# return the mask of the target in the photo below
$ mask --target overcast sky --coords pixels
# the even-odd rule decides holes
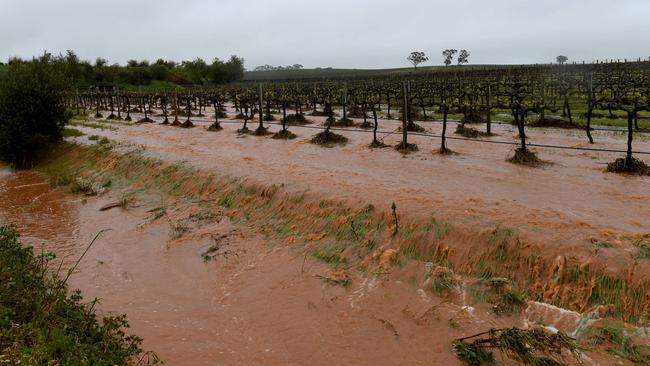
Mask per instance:
[[[550,62],[559,54],[565,54],[572,60],[650,57],[650,0],[302,0],[39,0],[0,0],[0,60],[6,61],[11,56],[29,58],[46,50],[56,54],[72,48],[81,58],[92,60],[99,56],[123,64],[129,59],[170,59],[178,61],[200,57],[207,61],[217,57],[225,59],[234,54],[244,57],[247,69],[264,64],[279,65],[302,64],[306,67],[380,68],[409,66],[405,58],[413,50],[422,50],[431,58],[427,65],[442,64],[441,50],[447,48],[466,49],[471,52],[470,63],[533,63]]]

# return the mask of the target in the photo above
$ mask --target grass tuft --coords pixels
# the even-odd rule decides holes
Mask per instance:
[[[67,128],[64,128],[62,133],[63,135],[63,137],[78,137],[86,135],[78,129],[66,127]]]
[[[633,157],[629,163],[626,158],[620,158],[615,161],[611,163],[609,163],[606,169],[607,172],[622,173],[629,173],[639,175],[650,175],[650,167],[642,161],[634,158]]]
[[[406,144],[402,141],[394,147],[397,151],[404,153],[407,153],[414,152],[418,151],[418,148],[416,144],[406,143]]]
[[[324,131],[317,134],[311,139],[311,143],[328,147],[338,144],[338,145],[342,145],[347,144],[348,140],[345,136],[334,133],[330,131]]]
[[[596,345],[606,343],[610,345],[608,352],[638,364],[649,365],[650,363],[650,348],[646,345],[637,345],[632,340],[625,332],[623,326],[619,324],[614,326],[609,326],[598,329],[597,333],[593,338],[593,340]]]
[[[509,158],[507,161],[515,164],[528,166],[533,167],[538,167],[544,165],[545,163],[544,161],[538,158],[536,153],[530,150],[522,150],[521,148],[517,148],[513,157]]]
[[[283,139],[287,140],[294,139],[297,137],[295,134],[288,130],[281,130],[273,134],[272,138],[275,139]]]

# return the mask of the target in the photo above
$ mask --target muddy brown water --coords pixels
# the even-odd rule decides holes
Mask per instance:
[[[73,261],[77,246],[78,222],[79,217],[76,207],[80,198],[67,195],[60,191],[52,190],[46,180],[41,176],[29,171],[15,171],[5,166],[0,166],[0,222],[6,222],[14,224],[22,234],[23,243],[34,247],[37,254],[40,250],[51,251],[56,249],[59,260],[63,260],[66,265]]]
[[[178,239],[170,239],[170,222],[187,219],[197,209],[190,205],[175,205],[165,218],[154,219],[146,206],[100,212],[100,207],[119,198],[118,193],[86,198],[51,189],[42,176],[29,172],[12,172],[4,168],[0,173],[0,218],[19,226],[25,244],[51,251],[68,259],[62,269],[68,268],[100,230],[108,229],[93,246],[69,281],[71,287],[81,289],[85,299],[100,298],[99,315],[128,314],[133,333],[144,338],[144,348],[157,352],[168,365],[324,365],[343,364],[366,365],[455,365],[460,364],[450,350],[452,337],[501,324],[485,314],[466,314],[459,305],[446,304],[410,284],[387,278],[367,278],[353,274],[353,285],[348,288],[326,284],[321,277],[331,276],[333,270],[313,261],[286,244],[272,242],[247,228],[234,225],[223,215],[211,222],[191,223],[191,231]],[[202,255],[215,241],[216,237],[224,251],[212,261],[204,262]],[[444,324],[454,316],[462,327],[454,329]],[[424,315],[435,304],[441,309],[432,316]]]
[[[97,233],[106,229],[70,278],[70,287],[81,289],[86,299],[100,298],[99,315],[127,314],[134,333],[144,338],[144,348],[157,352],[168,365],[461,365],[450,349],[453,339],[498,327],[521,325],[520,319],[495,318],[486,306],[473,307],[433,296],[425,284],[406,280],[424,271],[421,265],[409,265],[394,275],[375,276],[349,271],[353,283],[347,288],[329,284],[322,278],[336,276],[336,271],[306,257],[299,244],[273,241],[248,227],[232,223],[220,213],[206,221],[192,219],[201,210],[197,205],[178,201],[169,202],[167,215],[157,218],[150,212],[151,205],[140,203],[126,209],[118,208],[103,212],[98,209],[121,198],[121,192],[116,191],[97,197],[85,197],[50,188],[44,178],[32,172],[16,172],[3,168],[0,172],[0,218],[19,226],[25,244],[52,251],[65,259],[64,270],[73,263]],[[179,238],[173,240],[170,235],[171,223],[186,222],[190,231]],[[216,243],[220,248],[213,260],[206,262],[201,256]],[[546,317],[549,325],[566,312],[558,310]],[[587,364],[609,364],[594,361],[609,356],[590,354]],[[534,317],[550,310],[542,308]],[[509,365],[509,361],[500,359],[500,364]]]
[[[236,177],[247,177],[263,184],[283,184],[298,192],[308,192],[325,197],[332,197],[360,205],[370,204],[387,211],[394,201],[403,218],[427,218],[433,215],[438,219],[459,222],[477,229],[501,225],[515,229],[527,243],[536,246],[547,255],[572,255],[587,260],[593,256],[592,238],[612,242],[618,248],[599,252],[612,272],[626,272],[630,257],[617,255],[617,250],[634,251],[633,247],[621,240],[622,236],[650,233],[650,177],[625,176],[603,172],[606,165],[622,155],[613,153],[535,148],[541,158],[552,163],[536,170],[506,162],[516,146],[495,145],[468,141],[449,140],[448,145],[458,155],[444,156],[433,153],[439,146],[439,140],[412,135],[410,141],[419,145],[420,151],[404,156],[391,149],[368,149],[372,134],[360,132],[344,132],[350,141],[345,147],[324,148],[310,144],[309,139],[319,131],[302,127],[289,127],[299,138],[287,141],[251,136],[237,136],[236,131],[240,124],[223,124],[224,130],[214,133],[204,130],[210,122],[196,122],[197,128],[185,129],[149,124],[127,126],[115,124],[116,130],[83,129],[85,133],[104,135],[119,142],[146,147],[147,153],[168,161],[182,161],[202,169]],[[582,131],[528,128],[529,142],[567,146],[624,149],[625,135],[607,132],[594,132],[596,145],[589,145]],[[498,135],[487,139],[518,142],[513,126],[499,124],[492,129]],[[401,122],[391,120],[380,120],[380,127],[387,131],[397,130]],[[402,136],[379,134],[387,144],[396,145]],[[429,133],[440,134],[441,124],[423,122]],[[636,139],[635,150],[650,151],[650,142]],[[642,263],[637,273],[650,274],[650,268]],[[325,118],[307,117],[321,125]],[[271,131],[279,130],[279,126],[270,126]],[[451,127],[448,135],[454,136]]]

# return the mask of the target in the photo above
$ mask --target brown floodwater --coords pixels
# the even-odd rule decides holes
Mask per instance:
[[[238,136],[235,132],[242,124],[223,124],[224,130],[216,133],[206,131],[209,122],[196,122],[197,128],[183,129],[155,124],[117,125],[115,130],[84,129],[86,133],[105,135],[120,142],[145,147],[148,154],[170,161],[182,161],[196,167],[223,175],[250,178],[263,184],[283,184],[290,189],[362,205],[370,203],[381,210],[388,210],[394,201],[402,218],[427,218],[433,216],[480,230],[498,225],[514,228],[528,244],[550,257],[569,254],[583,261],[591,260],[594,254],[593,242],[600,240],[614,243],[617,247],[615,251],[605,250],[598,253],[612,272],[627,272],[631,257],[617,254],[635,249],[621,237],[650,233],[650,178],[604,173],[605,165],[622,155],[617,153],[533,148],[550,164],[534,169],[505,162],[513,153],[515,146],[488,144],[471,141],[448,140],[448,147],[459,154],[444,156],[431,152],[439,148],[439,140],[414,135],[409,140],[419,146],[420,151],[404,156],[391,149],[368,149],[372,134],[361,132],[343,132],[351,140],[345,147],[323,148],[309,143],[309,139],[319,131],[305,127],[289,127],[299,138],[288,141],[246,135]],[[625,134],[594,131],[596,143],[590,146],[582,131],[528,128],[527,135],[532,143],[613,149],[625,149]],[[484,139],[517,142],[516,133],[511,125],[494,125],[495,136]],[[401,123],[393,120],[380,120],[380,129],[395,131]],[[650,151],[649,139],[636,139],[635,150]],[[397,144],[402,136],[379,134],[389,146]],[[429,132],[439,134],[442,126],[438,123],[422,122]],[[643,265],[635,273],[648,274],[650,269]],[[308,117],[318,125],[324,118]],[[454,136],[452,124],[448,135]],[[271,125],[272,132],[280,127]]]
[[[0,222],[16,225],[21,234],[23,243],[34,247],[36,252],[42,249],[46,251],[55,251],[60,260],[63,260],[65,265],[74,260],[77,251],[78,215],[77,205],[80,200],[79,197],[67,195],[60,191],[51,189],[47,181],[41,176],[29,171],[14,171],[5,166],[0,166]]]
[[[144,347],[158,353],[168,365],[329,365],[342,363],[364,365],[437,364],[454,365],[459,363],[450,351],[451,335],[459,336],[478,329],[471,315],[458,314],[460,306],[448,304],[442,306],[436,317],[456,317],[465,329],[450,330],[433,325],[441,319],[426,324],[418,318],[439,301],[409,285],[386,278],[364,278],[353,275],[353,286],[346,288],[329,285],[318,276],[331,277],[331,270],[280,243],[273,243],[244,227],[237,227],[222,216],[210,222],[192,223],[189,217],[197,208],[190,206],[175,206],[166,217],[155,220],[145,207],[99,212],[100,207],[117,199],[118,195],[86,198],[82,204],[78,197],[51,188],[42,177],[30,172],[12,172],[4,168],[0,174],[0,217],[19,226],[25,244],[43,248],[74,261],[99,231],[107,230],[95,243],[69,281],[72,288],[80,288],[86,300],[100,298],[99,315],[128,314],[132,332],[144,338]],[[191,231],[175,241],[170,239],[170,222],[189,220]],[[205,263],[201,255],[218,239],[222,250],[214,260]]]
[[[26,244],[40,246],[74,261],[98,232],[108,230],[101,235],[70,279],[70,287],[81,289],[86,299],[100,298],[99,315],[128,314],[132,332],[144,338],[144,348],[157,352],[168,365],[461,365],[450,349],[453,339],[493,328],[525,324],[527,316],[544,319],[546,324],[559,326],[569,322],[568,330],[576,324],[575,316],[568,316],[560,309],[531,310],[523,319],[496,318],[486,305],[473,307],[465,303],[461,295],[458,301],[433,296],[424,280],[424,265],[411,264],[390,275],[375,275],[347,272],[352,282],[348,288],[327,283],[323,278],[339,278],[341,274],[307,257],[299,244],[272,240],[248,227],[236,224],[218,212],[207,215],[199,205],[181,201],[165,203],[168,212],[160,218],[150,211],[158,205],[140,202],[127,209],[98,210],[104,205],[119,200],[121,192],[110,192],[102,196],[86,198],[50,188],[42,177],[31,172],[13,172],[3,168],[0,172],[0,217],[19,226]],[[172,238],[172,225],[183,222],[189,230],[178,238]],[[203,260],[203,254],[215,245],[219,247],[211,261]],[[608,357],[601,354],[591,355],[585,364],[599,364],[588,360]]]

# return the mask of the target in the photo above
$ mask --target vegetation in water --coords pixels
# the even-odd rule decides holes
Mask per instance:
[[[62,278],[51,270],[54,258],[51,254],[35,254],[32,248],[24,247],[19,240],[19,235],[15,227],[3,225],[0,229],[0,313],[0,363],[12,365],[137,365],[151,365],[160,363],[158,357],[152,353],[141,350],[142,338],[124,333],[129,325],[125,316],[106,317],[99,321],[95,312],[97,299],[85,304],[79,291],[69,291],[66,281],[68,277]]]

